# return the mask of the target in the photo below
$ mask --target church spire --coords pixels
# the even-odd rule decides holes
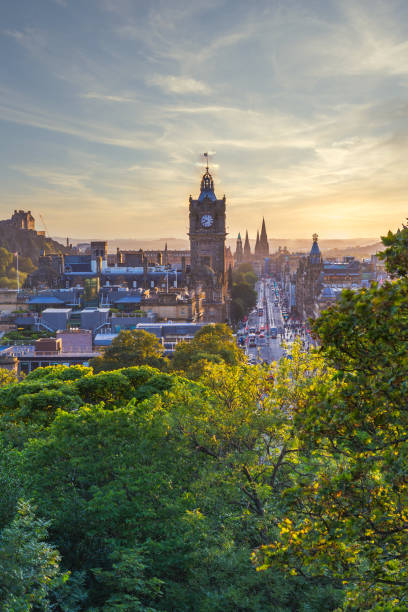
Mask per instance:
[[[243,259],[243,250],[241,236],[239,232],[236,243],[235,260],[237,264],[241,263]]]
[[[251,257],[251,249],[248,234],[248,230],[246,230],[246,235],[244,245],[244,258],[245,260],[249,260]]]
[[[266,227],[264,218],[263,217],[262,223],[262,227],[261,231],[259,249],[259,253],[265,257],[269,256],[269,247],[267,235],[266,231]]]
[[[259,254],[260,244],[259,235],[259,231],[258,229],[257,234],[255,248],[255,255],[257,255]]]

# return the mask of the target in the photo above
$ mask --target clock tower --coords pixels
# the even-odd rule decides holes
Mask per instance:
[[[226,276],[225,263],[226,215],[226,201],[225,196],[221,199],[217,199],[214,190],[214,182],[209,170],[207,161],[206,170],[202,178],[199,198],[195,200],[190,196],[189,205],[189,230],[191,261],[191,284],[195,287],[201,286],[205,293],[205,307],[206,319],[210,321],[225,321]]]

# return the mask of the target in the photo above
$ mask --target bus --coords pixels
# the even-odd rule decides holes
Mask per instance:
[[[277,337],[277,328],[275,327],[271,327],[270,330],[270,337],[276,339]]]
[[[256,347],[256,335],[254,334],[250,334],[249,337],[249,347]]]

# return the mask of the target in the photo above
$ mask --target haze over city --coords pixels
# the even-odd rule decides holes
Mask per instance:
[[[315,230],[322,238],[374,238],[400,226],[406,216],[407,172],[408,3],[401,1],[240,1],[172,2],[116,0],[22,0],[2,3],[0,40],[1,66],[0,214],[5,219],[13,208],[31,209],[36,218],[41,212],[52,235],[116,238],[186,237],[188,197],[198,195],[203,166],[202,152],[209,150],[217,197],[227,196],[227,228],[231,237],[247,228],[253,238],[264,214],[271,237],[310,237]]]

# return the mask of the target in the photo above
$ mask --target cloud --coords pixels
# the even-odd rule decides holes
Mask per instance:
[[[47,43],[46,37],[40,29],[28,27],[21,30],[11,30],[9,29],[3,30],[3,34],[13,39],[28,51],[31,53],[35,54],[46,49]]]
[[[89,179],[89,175],[85,173],[79,174],[69,173],[62,170],[54,170],[50,168],[44,168],[36,166],[21,166],[15,165],[10,167],[18,171],[27,176],[38,179],[47,184],[61,188],[71,190],[84,190],[84,182]]]
[[[3,34],[10,37],[15,39],[17,41],[22,41],[24,37],[24,36],[23,32],[16,30],[3,30]]]
[[[179,94],[209,94],[211,91],[210,87],[205,83],[189,77],[180,77],[169,75],[163,75],[157,74],[146,80],[148,83],[157,86],[165,92]]]
[[[136,102],[134,98],[127,97],[115,95],[110,95],[102,94],[94,92],[87,92],[89,93],[80,94],[80,97],[86,99],[90,99],[104,101],[112,102],[127,103],[131,103]]]
[[[408,154],[408,107],[406,99],[408,64],[408,5],[401,0],[316,0],[310,3],[261,1],[256,5],[228,0],[197,3],[180,0],[142,3],[131,0],[99,0],[90,11],[69,11],[70,22],[47,21],[48,13],[40,7],[27,29],[21,15],[3,24],[5,56],[25,59],[14,65],[12,77],[8,63],[1,68],[0,119],[7,122],[0,168],[3,203],[32,207],[29,200],[45,205],[60,225],[85,224],[92,230],[96,216],[100,235],[128,235],[130,230],[152,236],[164,226],[175,235],[184,235],[188,221],[188,193],[198,194],[203,165],[200,153],[217,149],[216,163],[211,163],[218,195],[225,190],[231,231],[248,224],[253,236],[258,214],[264,214],[275,235],[323,233],[342,230],[373,235],[374,229],[403,220],[408,181],[405,161]],[[68,218],[55,216],[63,205],[76,212]],[[17,182],[13,174],[8,168],[21,172]],[[69,147],[76,147],[75,154],[67,155]],[[16,124],[48,131],[19,128]],[[96,35],[89,38],[90,26]]]

